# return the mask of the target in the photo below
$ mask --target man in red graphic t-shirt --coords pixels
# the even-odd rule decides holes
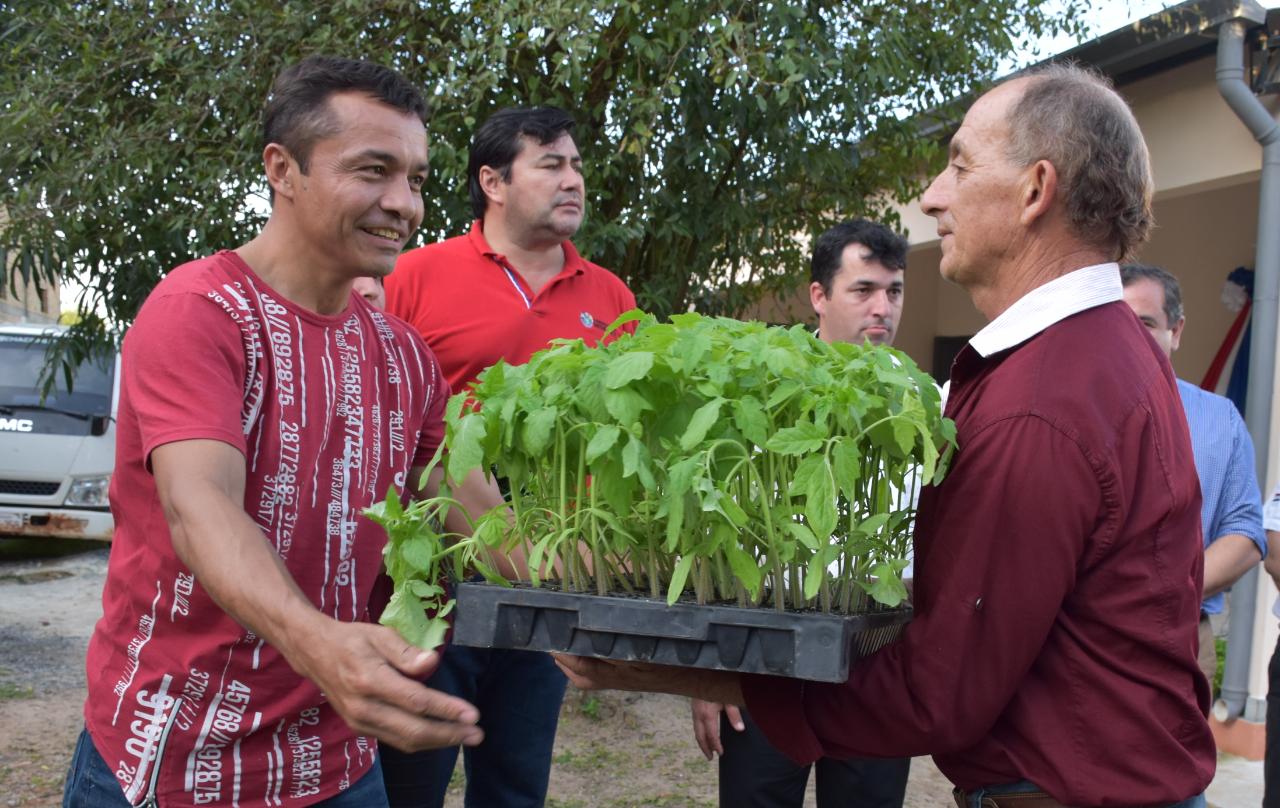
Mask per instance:
[[[368,623],[369,592],[380,569],[384,535],[360,511],[414,481],[443,438],[442,414],[449,388],[432,354],[411,327],[374,309],[352,290],[356,277],[386,275],[424,214],[421,190],[427,168],[424,100],[403,78],[380,65],[312,56],[279,75],[264,110],[264,165],[274,204],[266,227],[250,243],[174,269],[149,296],[124,340],[116,470],[109,495],[116,526],[100,621],[89,644],[86,720],[66,786],[66,806],[162,805],[309,806],[356,808],[385,805],[375,739],[408,749],[479,743],[476,708],[421,684],[437,657],[408,646],[393,630]]]
[[[453,390],[463,391],[483,370],[500,360],[519,365],[554,339],[581,339],[595,345],[616,316],[636,306],[634,297],[619,277],[580,256],[571,241],[583,220],[585,196],[581,159],[573,137],[574,118],[560,109],[544,108],[499,110],[476,130],[470,151],[468,173],[472,209],[476,219],[469,233],[405,253],[386,282],[388,311],[416,327],[438,359]],[[546,654],[524,651],[473,649],[454,646],[447,649],[430,685],[472,701],[484,712],[485,745],[467,751],[466,805],[470,808],[535,808],[545,801],[554,737],[566,680]],[[457,758],[455,748],[407,755],[392,751],[381,758],[391,804],[396,808],[440,807]]]

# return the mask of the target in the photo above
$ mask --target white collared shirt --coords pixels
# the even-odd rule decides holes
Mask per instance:
[[[1124,299],[1118,263],[1112,262],[1085,267],[1063,275],[1027,293],[970,339],[969,344],[984,358],[1022,343],[1063,319],[1090,308]],[[950,390],[950,379],[941,388],[941,407],[945,412]]]
[[[1118,263],[1112,262],[1085,267],[1070,272],[1028,292],[976,334],[968,343],[984,358],[1022,343],[1069,316],[1094,307],[1124,299]]]

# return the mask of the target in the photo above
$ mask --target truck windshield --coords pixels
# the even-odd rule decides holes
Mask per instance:
[[[114,362],[106,359],[81,364],[73,374],[72,392],[67,392],[64,378],[59,370],[55,388],[42,402],[39,387],[40,373],[45,361],[49,338],[24,334],[18,335],[0,333],[0,413],[6,414],[14,408],[38,408],[83,416],[110,416],[113,384]]]

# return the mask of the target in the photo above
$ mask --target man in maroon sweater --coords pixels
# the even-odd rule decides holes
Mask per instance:
[[[674,692],[747,707],[775,746],[800,763],[825,756],[930,754],[957,787],[958,806],[1204,806],[1202,792],[1214,774],[1215,748],[1205,717],[1210,691],[1195,662],[1202,568],[1199,492],[1187,429],[1169,362],[1124,303],[1117,264],[1148,236],[1152,185],[1146,145],[1128,107],[1101,78],[1078,68],[1057,66],[1003,83],[973,104],[951,144],[949,165],[922,197],[922,208],[938,220],[944,277],[963,286],[990,323],[958,354],[945,413],[957,422],[959,448],[944,482],[923,492],[916,524],[915,619],[899,642],[855,665],[846,684],[832,684],[561,657],[559,662],[577,685]]]

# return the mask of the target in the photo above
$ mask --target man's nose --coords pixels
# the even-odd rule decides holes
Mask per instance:
[[[934,178],[920,199],[920,208],[926,215],[937,217],[942,209],[942,193],[939,186],[943,175],[941,174]]]
[[[870,301],[870,313],[874,316],[884,319],[888,316],[892,308],[889,299],[889,290],[885,289],[877,289],[873,291]]]
[[[385,211],[393,213],[408,221],[413,221],[422,205],[421,195],[406,179],[402,181],[396,180],[390,181],[385,189],[380,201],[381,206]]]
[[[567,167],[562,173],[560,187],[565,190],[582,190],[584,186],[584,178],[580,171]]]

